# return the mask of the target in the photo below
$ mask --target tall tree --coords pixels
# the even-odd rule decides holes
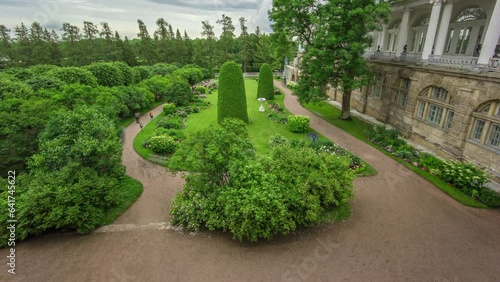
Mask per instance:
[[[31,64],[51,64],[51,49],[49,43],[49,38],[47,37],[43,27],[37,22],[33,22],[30,28],[30,32],[29,36],[31,43],[32,54],[31,55]]]
[[[202,61],[206,62],[206,66],[211,73],[215,65],[215,61],[214,61],[216,49],[216,38],[214,30],[214,26],[210,25],[209,20],[205,21],[202,21],[202,36],[205,37],[206,41],[199,45],[200,49],[199,53],[202,59]]]
[[[150,65],[155,63],[156,59],[154,43],[151,38],[148,31],[146,26],[143,21],[139,19],[138,21],[139,29],[138,37],[140,38],[140,54],[142,58],[146,63]]]
[[[0,70],[4,65],[8,65],[12,64],[13,57],[12,50],[12,42],[10,36],[10,31],[12,30],[8,29],[5,25],[0,25]]]
[[[376,3],[372,0],[333,0],[329,1],[315,0],[273,0],[273,6],[269,14],[274,32],[297,37],[300,41],[305,43],[305,51],[302,66],[302,75],[297,93],[301,101],[305,101],[325,98],[327,86],[340,87],[343,92],[341,119],[351,119],[350,108],[351,91],[369,83],[371,73],[367,63],[362,56],[366,48],[371,45],[373,38],[368,33],[378,28],[383,21],[387,21],[390,13],[390,5],[384,2]]]
[[[230,17],[223,14],[221,19],[217,20],[216,23],[222,26],[222,33],[220,37],[220,42],[223,47],[225,51],[225,59],[227,60],[231,59],[229,55],[229,53],[233,45],[235,28]]]
[[[29,36],[28,28],[22,23],[18,26],[16,26],[14,30],[15,36],[16,47],[15,48],[15,62],[20,64],[22,66],[27,66],[31,65],[32,57],[32,47]]]
[[[79,66],[83,64],[82,59],[83,55],[80,51],[79,44],[78,44],[81,38],[80,31],[78,27],[65,22],[62,27],[63,35],[62,33],[63,46],[62,48],[63,52],[63,56],[64,60],[62,62],[63,65]]]
[[[101,57],[99,53],[104,53],[96,41],[99,35],[99,31],[97,26],[93,23],[88,21],[84,21],[82,39],[80,45],[84,51],[85,56],[82,57],[83,64],[89,64],[98,61]]]
[[[249,50],[248,33],[248,29],[246,25],[245,24],[247,20],[243,17],[242,16],[239,20],[241,32],[239,39],[240,41],[240,58],[243,64],[243,72],[247,72],[247,63],[249,55]]]

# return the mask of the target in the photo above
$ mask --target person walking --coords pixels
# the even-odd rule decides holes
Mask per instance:
[[[149,113],[151,120],[154,118],[154,114],[152,110],[149,112]]]
[[[136,124],[139,124],[140,123],[139,119],[140,117],[140,113],[138,112],[136,112],[135,115]]]
[[[141,123],[139,125],[142,132],[143,128],[143,124]]]

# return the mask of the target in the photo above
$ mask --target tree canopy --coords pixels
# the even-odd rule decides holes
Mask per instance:
[[[351,91],[368,84],[371,77],[371,72],[367,63],[362,56],[366,48],[370,46],[373,39],[369,32],[378,29],[383,22],[388,20],[390,13],[390,5],[383,2],[377,4],[372,0],[361,0],[357,1],[343,0],[322,1],[318,0],[273,0],[273,7],[269,14],[274,32],[281,36],[294,37],[304,44],[304,53],[301,67],[302,73],[297,92],[300,100],[304,102],[326,98],[327,86],[340,87],[343,92],[341,119],[350,119],[350,103]]]

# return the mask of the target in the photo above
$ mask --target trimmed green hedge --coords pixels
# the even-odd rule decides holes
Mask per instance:
[[[267,100],[274,100],[274,92],[273,77],[272,70],[270,65],[266,63],[264,63],[260,68],[258,84],[257,98],[264,98]]]
[[[123,75],[121,69],[116,66],[112,63],[95,63],[85,67],[85,69],[89,70],[97,79],[99,85],[109,87],[118,86],[122,86],[124,83]]]
[[[223,64],[220,70],[219,76],[218,97],[218,123],[222,123],[225,118],[237,118],[242,120],[247,123],[249,122],[247,110],[246,94],[241,67],[236,63],[231,61]]]

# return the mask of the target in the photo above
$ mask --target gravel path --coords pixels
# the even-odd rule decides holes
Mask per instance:
[[[285,106],[293,113],[309,115],[314,129],[349,150],[374,166],[379,172],[377,176],[355,179],[356,197],[352,200],[353,214],[347,221],[299,231],[290,236],[256,244],[241,244],[223,232],[204,232],[200,234],[186,234],[172,229],[168,223],[170,219],[168,213],[171,199],[182,188],[183,180],[168,173],[163,168],[140,158],[133,149],[132,142],[139,129],[138,124],[131,124],[125,131],[123,163],[127,166],[127,173],[144,183],[144,192],[140,199],[112,225],[102,228],[87,236],[50,234],[31,239],[17,245],[17,267],[15,276],[8,275],[6,270],[7,250],[0,250],[1,264],[0,282],[11,278],[17,281],[305,281],[500,281],[500,214],[498,210],[483,210],[466,207],[456,202],[428,182],[368,145],[352,137],[303,109],[286,88]],[[140,119],[145,125],[150,119],[146,114]],[[157,107],[155,115],[162,110]]]

